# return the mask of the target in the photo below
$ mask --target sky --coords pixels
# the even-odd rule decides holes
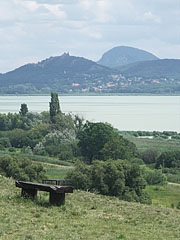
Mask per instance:
[[[96,61],[100,59],[103,53],[112,48],[118,46],[129,46],[139,48],[150,52],[161,58],[180,58],[180,0],[0,0],[0,73],[7,72],[27,63],[37,62],[52,56],[59,56],[68,51],[72,56],[81,56]]]

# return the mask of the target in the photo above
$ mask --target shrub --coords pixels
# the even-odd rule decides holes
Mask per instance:
[[[68,171],[67,175],[67,179],[71,179],[70,180],[73,186],[77,189],[88,190],[91,186],[91,171],[90,167],[86,165],[82,162],[78,161],[76,161],[75,166],[75,168],[69,171]]]
[[[148,185],[163,185],[167,184],[167,178],[162,172],[162,170],[152,169],[149,168],[144,165],[142,166],[141,167],[142,173]]]
[[[140,202],[147,203],[151,203],[150,199],[143,191],[146,184],[141,171],[138,165],[130,163],[126,161],[119,160],[109,161],[111,160],[105,162],[101,161],[95,161],[90,167],[81,162],[76,162],[75,168],[68,172],[67,178],[70,179],[75,188],[86,190],[88,189],[92,191],[97,192],[104,195],[116,196],[123,200]]]
[[[32,161],[26,158],[22,158],[14,156],[1,156],[0,159],[0,174],[1,174],[7,177],[12,177],[17,180],[32,181],[40,181],[45,178],[46,178],[45,171],[42,166],[43,165],[33,163]]]
[[[43,149],[43,151],[47,152],[49,155],[53,156],[57,156],[61,152],[61,148],[64,148],[64,146],[72,143],[75,141],[75,131],[73,130],[69,130],[67,129],[63,131],[55,130],[54,130],[46,135],[40,143],[35,146],[34,151],[38,153],[40,149],[44,148]]]
[[[176,207],[179,211],[180,209],[180,203],[179,201]]]

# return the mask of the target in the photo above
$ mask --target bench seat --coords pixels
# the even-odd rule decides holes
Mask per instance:
[[[22,188],[21,196],[25,198],[30,198],[33,200],[37,198],[37,191],[45,191],[50,193],[49,196],[49,200],[50,204],[56,205],[60,205],[65,203],[65,193],[73,193],[73,189],[74,190],[72,186],[64,186],[48,184],[35,183],[31,182],[21,181],[16,181],[15,183],[16,187]]]

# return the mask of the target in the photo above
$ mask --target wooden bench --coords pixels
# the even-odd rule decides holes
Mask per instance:
[[[44,191],[49,192],[49,200],[50,204],[56,205],[60,205],[65,203],[65,193],[73,193],[73,187],[71,186],[64,186],[48,184],[35,183],[22,181],[16,181],[15,183],[16,187],[22,188],[21,196],[25,198],[29,198],[33,200],[35,200],[37,197],[37,191]]]
[[[71,186],[72,185],[70,180],[66,179],[46,179],[42,180],[42,183],[45,184],[50,184],[64,186]]]

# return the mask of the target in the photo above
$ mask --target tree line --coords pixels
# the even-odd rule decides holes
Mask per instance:
[[[143,155],[138,152],[136,145],[120,135],[118,130],[114,128],[109,124],[100,122],[96,123],[85,120],[77,115],[63,113],[60,108],[59,98],[57,93],[51,93],[51,99],[48,112],[36,113],[29,112],[27,104],[23,103],[20,108],[19,113],[0,114],[0,148],[1,152],[21,152],[27,154],[55,157],[61,160],[69,161],[75,163],[75,167],[69,172],[67,177],[71,180],[75,187],[85,190],[94,191],[107,195],[116,196],[124,200],[145,202],[150,204],[150,200],[144,191],[146,184],[165,184],[167,179],[163,174],[162,168],[165,167],[179,166],[180,158],[179,152],[175,153],[162,153],[158,158],[151,153],[147,153]],[[45,176],[43,166],[38,175],[33,172],[38,172],[37,166],[33,165],[26,159],[22,159],[18,162],[16,158],[12,157],[7,158],[2,154],[0,154],[0,174],[13,177],[22,180],[38,180]],[[154,164],[155,169],[150,168],[144,164]]]

